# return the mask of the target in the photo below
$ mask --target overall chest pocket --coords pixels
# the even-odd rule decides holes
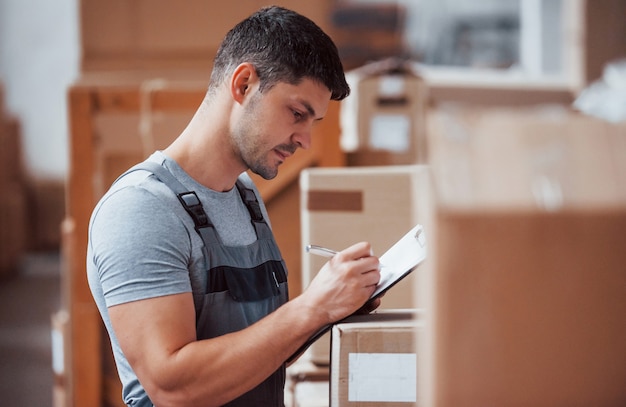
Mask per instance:
[[[286,275],[280,261],[270,260],[251,268],[240,268],[225,266],[220,266],[210,270],[207,281],[206,293],[228,292],[232,299],[239,302],[249,302],[258,301],[279,295],[280,291],[280,284],[287,281]]]

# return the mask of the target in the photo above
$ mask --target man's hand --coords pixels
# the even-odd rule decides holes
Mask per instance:
[[[373,310],[381,303],[378,299],[369,304],[366,304],[374,291],[380,279],[379,262],[378,258],[372,255],[370,243],[361,242],[340,251],[325,264],[302,295],[310,306],[314,308],[321,319],[321,325],[332,323],[344,318],[361,309]]]
[[[356,311],[355,314],[363,315],[368,314],[377,309],[381,304],[381,298],[382,296],[375,298],[366,302],[363,306]]]

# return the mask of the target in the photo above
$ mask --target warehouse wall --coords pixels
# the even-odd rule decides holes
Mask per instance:
[[[66,88],[77,77],[79,61],[78,14],[78,0],[0,0],[0,80],[4,83],[7,109],[18,117],[21,123],[22,141],[26,170],[32,177],[40,179],[63,180],[68,168]]]

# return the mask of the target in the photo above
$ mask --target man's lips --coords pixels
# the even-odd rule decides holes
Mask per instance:
[[[291,148],[275,148],[274,150],[278,156],[281,161],[284,161],[292,155],[295,151],[295,149]]]
[[[285,161],[289,156],[290,155],[280,150],[276,149],[273,151],[275,151],[281,161]]]

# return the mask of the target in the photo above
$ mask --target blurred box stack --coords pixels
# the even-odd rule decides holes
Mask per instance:
[[[26,188],[21,141],[20,123],[16,117],[8,112],[5,104],[4,87],[0,82],[0,188],[1,192],[0,197],[0,279],[9,278],[15,275],[18,270],[19,261],[26,248],[27,228],[27,205]]]

